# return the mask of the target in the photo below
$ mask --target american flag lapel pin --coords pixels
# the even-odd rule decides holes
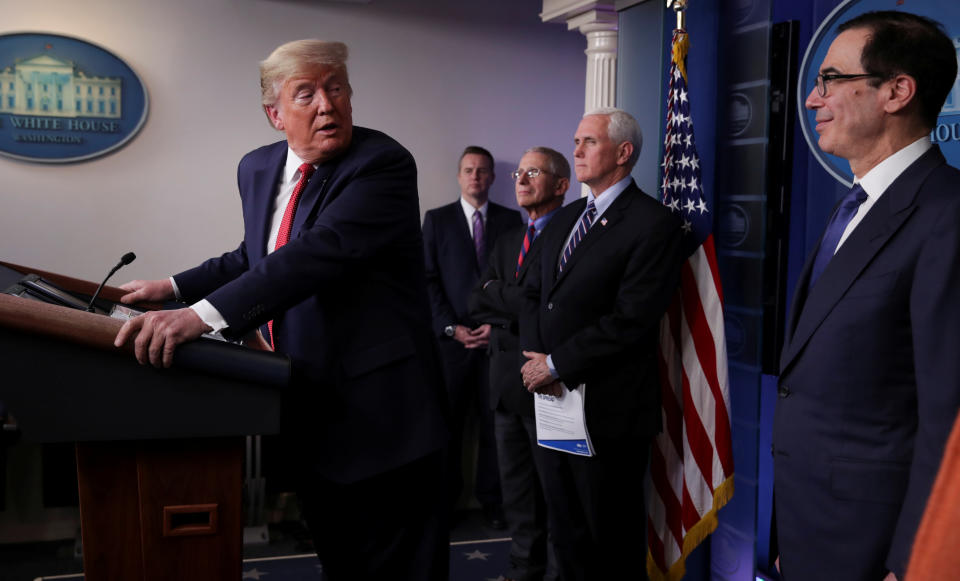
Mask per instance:
[[[601,218],[601,220],[600,222],[602,226],[606,226],[607,224],[607,218]]]

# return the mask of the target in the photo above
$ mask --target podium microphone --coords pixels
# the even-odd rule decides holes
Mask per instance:
[[[128,252],[122,256],[120,260],[110,271],[101,283],[92,297],[86,310],[89,312],[95,312],[94,303],[109,278],[118,270],[122,267],[131,263],[136,259],[136,255],[132,252]]]

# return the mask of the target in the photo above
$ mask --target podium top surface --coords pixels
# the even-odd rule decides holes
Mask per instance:
[[[160,370],[138,364],[128,350],[114,349],[111,341],[122,322],[99,315],[0,294],[0,349],[4,362],[0,369],[0,399],[16,419],[24,440],[36,442],[73,441],[101,441],[209,437],[275,433],[279,431],[281,391],[290,378],[290,366],[287,357],[212,340],[193,341],[178,348],[173,368]],[[9,265],[0,264],[0,283],[11,275]]]

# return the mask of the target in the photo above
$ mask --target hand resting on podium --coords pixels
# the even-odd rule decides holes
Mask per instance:
[[[120,347],[134,336],[134,352],[139,363],[145,364],[149,363],[156,367],[170,367],[176,346],[185,342],[197,339],[205,332],[212,330],[191,308],[161,311],[151,311],[127,321],[121,328],[114,341],[115,346]],[[172,285],[168,279],[148,281],[134,280],[119,287],[130,292],[121,298],[121,302],[127,304],[142,301],[157,301],[168,300],[175,297]]]
[[[125,304],[130,304],[147,301],[158,302],[169,300],[176,298],[172,283],[169,279],[151,280],[134,280],[121,285],[120,288],[129,292],[121,297],[120,301]]]

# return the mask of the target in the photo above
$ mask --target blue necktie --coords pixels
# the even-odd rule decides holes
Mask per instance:
[[[565,250],[561,258],[559,265],[559,272],[563,271],[565,265],[569,260],[574,250],[591,227],[595,218],[597,213],[593,199],[589,199],[586,210],[579,223],[577,229],[573,234],[568,245]]]
[[[860,185],[856,184],[846,195],[828,225],[815,258],[808,285],[808,290],[811,289],[835,253],[838,244],[848,224],[856,214],[861,204],[866,200],[868,196]]]

